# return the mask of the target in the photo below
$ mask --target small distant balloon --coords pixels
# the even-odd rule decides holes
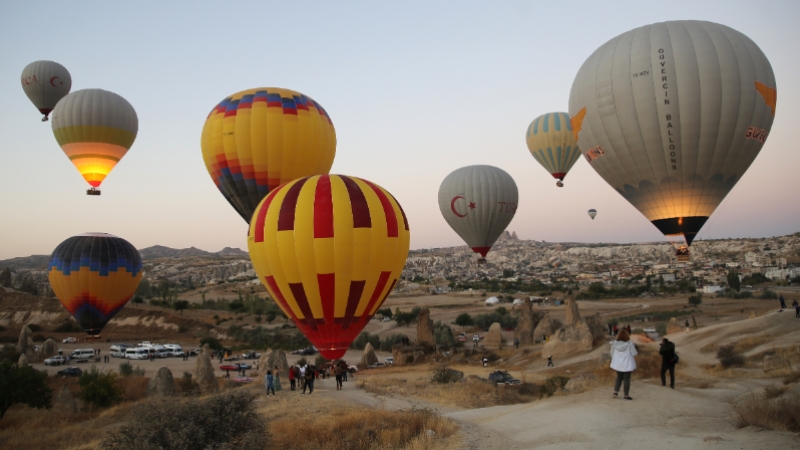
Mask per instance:
[[[597,214],[597,211],[594,209],[589,209],[588,212],[589,217],[590,217],[593,221]]]
[[[68,94],[71,88],[71,76],[65,67],[53,61],[42,60],[33,62],[26,66],[22,71],[21,80],[23,90],[32,103],[43,115],[42,121],[49,121],[48,117],[59,101]]]
[[[557,268],[562,266],[562,263],[559,257],[555,256],[552,256],[548,261],[548,262],[552,267]]]

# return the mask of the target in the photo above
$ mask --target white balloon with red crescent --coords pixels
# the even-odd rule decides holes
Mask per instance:
[[[496,240],[512,220],[517,208],[518,198],[518,190],[513,178],[506,172],[496,167],[485,165],[479,165],[460,168],[448,175],[441,184],[438,194],[438,200],[441,213],[449,225],[473,250],[484,258]],[[463,204],[467,207],[460,210],[458,206]]]
[[[71,86],[71,76],[65,67],[53,61],[35,61],[24,68],[21,77],[21,82],[23,90],[27,96],[38,110],[44,115],[41,121],[47,121],[49,115],[55,107],[58,102],[70,92]]]

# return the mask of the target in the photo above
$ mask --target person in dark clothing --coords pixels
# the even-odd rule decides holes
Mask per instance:
[[[312,366],[306,367],[305,378],[305,383],[303,387],[303,391],[302,394],[306,394],[305,393],[307,387],[309,390],[309,395],[313,393],[313,389],[316,369]]]
[[[781,310],[786,309],[786,305],[785,300],[782,294],[779,297],[780,306]]]
[[[800,302],[799,304],[797,300],[794,300],[792,304],[796,311],[796,319],[800,319]]]
[[[675,382],[674,372],[675,366],[675,358],[676,354],[675,349],[675,344],[670,341],[666,338],[664,338],[661,343],[659,353],[662,358],[661,376],[662,386],[666,386],[666,372],[669,371],[670,379],[670,387],[674,390]]]

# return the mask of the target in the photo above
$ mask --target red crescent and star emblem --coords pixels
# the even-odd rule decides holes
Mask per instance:
[[[457,211],[455,203],[460,199],[464,199],[464,197],[460,195],[454,197],[451,201],[451,209],[454,214],[458,217],[461,218],[466,217],[466,213],[462,214]],[[468,202],[468,208],[473,210],[477,207],[475,202]]]
[[[56,80],[59,80],[59,77],[57,76],[55,76],[51,78],[50,81],[51,86],[57,86],[55,83]],[[64,83],[59,81],[59,85],[61,85]]]

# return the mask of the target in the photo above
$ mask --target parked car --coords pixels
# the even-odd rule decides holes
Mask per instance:
[[[394,361],[393,357],[386,357],[385,360],[385,364],[390,365],[394,363]]]
[[[64,363],[66,361],[64,357],[60,355],[56,355],[51,357],[44,360],[44,364],[47,365],[60,365]]]
[[[483,337],[478,334],[473,334],[472,340],[475,342],[477,342],[481,340],[482,338]]]
[[[62,343],[65,344],[69,343],[73,343],[77,342],[77,339],[73,337],[68,337],[63,339],[62,338]]]
[[[252,366],[248,364],[244,363],[236,363],[234,364],[228,364],[219,366],[220,370],[224,370],[237,371],[244,369],[244,370],[248,370],[252,369]]]
[[[489,376],[489,381],[495,384],[516,385],[521,384],[521,381],[512,377],[508,372],[504,371],[494,371]]]
[[[303,349],[293,351],[292,354],[299,355],[313,355],[317,353],[317,349],[315,347],[311,346]]]
[[[460,333],[458,339],[461,342],[466,342],[466,333]]]
[[[57,376],[66,377],[77,377],[81,375],[82,374],[82,370],[80,368],[76,367],[69,367],[69,368],[61,370],[57,372]]]

